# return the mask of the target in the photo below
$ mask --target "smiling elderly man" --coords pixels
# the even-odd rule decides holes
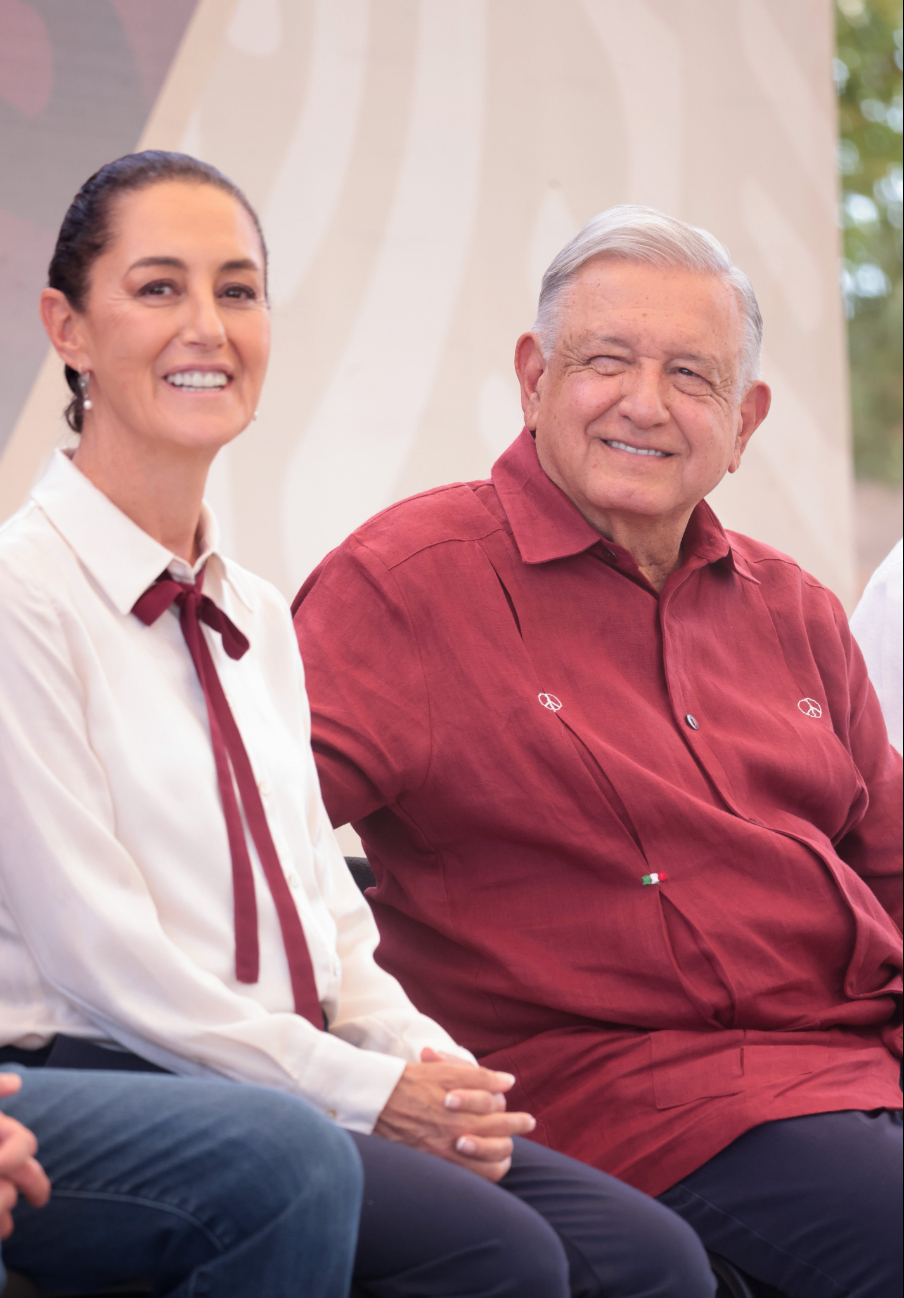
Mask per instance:
[[[383,936],[378,956],[420,1006],[492,1067],[517,1074],[513,1103],[538,1115],[536,1138],[656,1194],[693,1224],[708,1246],[789,1295],[888,1295],[900,1287],[895,1208],[901,1147],[898,1085],[900,961],[900,759],[888,744],[880,709],[836,598],[783,553],[723,529],[703,498],[740,463],[747,442],[769,410],[769,390],[757,375],[762,324],[751,285],[712,236],[649,209],[621,207],[595,217],[555,259],[544,278],[537,324],[515,349],[526,428],[493,467],[492,480],[439,488],[393,506],[357,530],[310,578],[298,596],[296,622],[314,715],[314,741],[326,805],[335,824],[355,823],[377,876],[371,899]]]

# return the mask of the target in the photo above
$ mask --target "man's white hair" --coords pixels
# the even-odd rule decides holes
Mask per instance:
[[[726,248],[711,234],[652,208],[636,205],[621,205],[612,207],[592,218],[554,258],[543,277],[534,329],[546,354],[554,347],[559,328],[562,298],[567,286],[585,264],[597,256],[663,267],[679,267],[716,276],[732,288],[737,298],[744,334],[739,367],[738,384],[740,396],[759,377],[763,329],[762,318],[752,286],[746,275],[733,264]]]

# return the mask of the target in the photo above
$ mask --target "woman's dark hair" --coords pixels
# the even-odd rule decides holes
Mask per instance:
[[[233,197],[251,217],[261,242],[266,273],[267,250],[259,219],[243,192],[218,169],[187,154],[153,150],[124,156],[103,166],[86,181],[74,198],[63,220],[48,270],[48,286],[61,291],[76,311],[85,310],[91,267],[105,249],[111,236],[111,214],[114,201],[120,194],[140,190],[161,182],[176,181],[212,185]],[[64,415],[74,432],[81,432],[84,418],[84,396],[79,386],[79,373],[70,366],[65,366],[65,378],[74,396]]]

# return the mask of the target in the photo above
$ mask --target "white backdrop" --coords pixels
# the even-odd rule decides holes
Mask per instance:
[[[274,354],[258,422],[217,461],[209,490],[233,555],[292,595],[313,565],[354,526],[387,503],[444,481],[482,477],[521,426],[511,358],[515,338],[532,321],[541,272],[559,247],[594,213],[618,201],[650,203],[715,232],[754,281],[766,321],[766,376],[774,387],[774,410],[748,450],[742,470],[713,493],[722,521],[789,551],[849,603],[854,587],[843,317],[838,292],[831,0],[437,0],[201,0],[141,142],[145,146],[185,149],[219,165],[243,187],[260,211],[271,247]],[[58,361],[48,358],[0,462],[0,512],[16,508],[60,433],[59,412],[65,400]]]

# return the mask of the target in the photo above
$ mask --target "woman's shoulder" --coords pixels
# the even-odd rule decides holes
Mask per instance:
[[[271,653],[289,651],[297,653],[295,635],[289,604],[283,594],[272,582],[242,566],[233,559],[220,555],[221,580],[229,592],[223,607],[247,633],[252,641],[262,647],[266,645]]]
[[[72,609],[66,592],[70,584],[66,571],[69,558],[65,544],[36,503],[30,501],[0,527],[0,607],[3,611],[2,626],[0,633],[0,661],[7,669],[12,660],[28,661],[33,657],[36,647],[54,645],[59,649],[65,642],[64,628],[72,619]]]
[[[288,610],[288,604],[285,598],[274,584],[265,578],[244,567],[235,560],[220,553],[218,557],[222,566],[224,580],[231,586],[239,598],[255,613],[280,613]]]
[[[60,549],[66,549],[60,537],[36,502],[30,498],[20,509],[0,526],[0,582],[5,596],[11,597],[23,586],[35,591],[50,587],[60,562]]]

